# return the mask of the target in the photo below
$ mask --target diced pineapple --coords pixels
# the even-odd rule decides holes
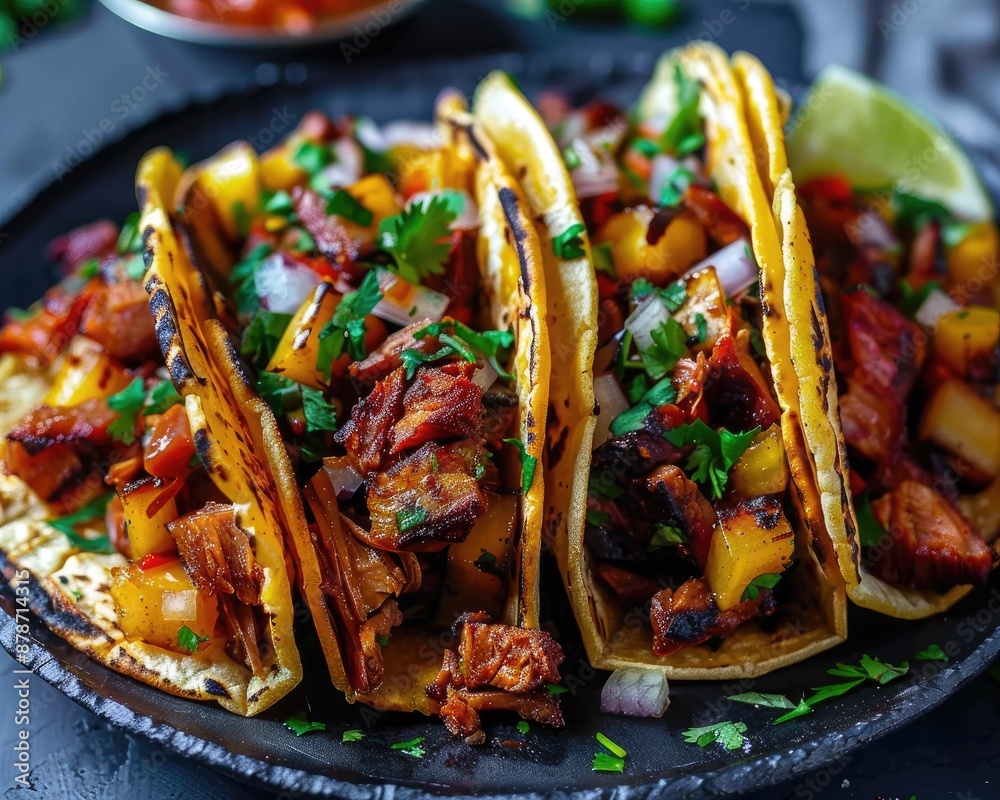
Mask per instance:
[[[258,157],[253,148],[244,141],[229,146],[214,157],[192,168],[201,191],[210,199],[218,215],[218,219],[230,240],[239,241],[247,232],[241,230],[242,222],[241,217],[256,214],[260,204],[261,180]]]
[[[332,317],[342,297],[334,289],[331,283],[325,281],[320,283],[298,310],[287,327],[267,366],[268,371],[279,373],[292,380],[316,389],[324,388],[324,377],[317,365],[320,343],[319,334]]]
[[[169,553],[174,551],[175,543],[167,528],[167,524],[177,518],[176,501],[172,498],[152,515],[148,513],[151,502],[163,492],[163,487],[156,484],[152,479],[127,485],[118,491],[124,511],[129,540],[130,556],[133,561],[137,561],[146,555],[153,553]]]
[[[762,497],[752,501],[743,502],[731,509],[722,509],[719,513],[719,522],[713,534],[706,566],[705,574],[720,609],[725,610],[738,604],[751,581],[762,575],[782,572],[791,564],[794,548],[794,533],[776,497]]]
[[[989,479],[1000,475],[1000,412],[992,402],[982,397],[971,387],[957,379],[949,379],[940,384],[934,391],[924,410],[920,423],[919,434],[921,440],[933,442],[962,459]]]
[[[289,191],[294,187],[304,182],[306,178],[306,174],[295,162],[293,158],[294,149],[288,142],[267,151],[260,158],[260,172],[263,186],[270,191],[284,190]]]
[[[83,336],[76,336],[70,343],[54,381],[43,402],[51,406],[73,406],[94,398],[107,397],[124,389],[133,380],[122,365],[108,355],[99,344]]]
[[[730,486],[742,497],[751,498],[783,492],[787,486],[790,475],[783,443],[780,425],[776,424],[755,436],[750,446],[733,466],[729,480]]]
[[[143,570],[137,564],[113,568],[110,589],[115,606],[119,626],[127,638],[178,651],[178,632],[183,625],[201,637],[213,637],[218,617],[217,599],[197,590],[183,569],[180,560]]]
[[[646,266],[653,277],[649,279],[656,284],[666,283],[678,277],[707,256],[706,234],[704,229],[691,212],[685,210],[671,220],[662,236],[653,244],[647,245]]]
[[[996,282],[996,273],[995,264],[1000,251],[1000,237],[993,222],[982,222],[970,226],[969,230],[959,243],[945,251],[949,276],[956,285],[963,287],[973,286],[977,283],[987,285]]]
[[[990,365],[995,363],[996,352],[1000,338],[1000,311],[982,306],[971,306],[961,310],[948,313],[940,317],[932,339],[936,355],[962,378],[970,375],[970,366],[976,364]]]
[[[380,223],[386,218],[394,216],[400,213],[402,209],[394,187],[386,176],[380,173],[373,173],[362,178],[347,188],[347,192],[366,209],[372,212],[373,219],[370,227],[377,230]]]
[[[506,564],[508,544],[516,537],[519,499],[517,495],[490,495],[487,512],[480,518],[464,541],[451,544],[448,550],[448,562],[438,618],[442,625],[451,626],[458,614],[471,609],[487,611],[496,618],[501,612],[506,593],[504,583],[498,575],[477,566],[476,561],[486,567]]]
[[[978,533],[989,543],[995,541],[1000,535],[1000,477],[977,494],[961,496],[957,502],[958,508]]]

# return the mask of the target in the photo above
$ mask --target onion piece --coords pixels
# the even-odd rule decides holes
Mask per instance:
[[[594,390],[596,399],[599,406],[599,413],[596,423],[593,442],[593,447],[596,448],[612,437],[610,427],[613,420],[630,407],[630,403],[618,382],[615,374],[604,374],[594,379]]]
[[[684,277],[689,276],[709,267],[714,267],[723,289],[727,297],[734,298],[758,281],[758,267],[753,255],[752,248],[747,240],[741,238],[720,249],[688,270]]]
[[[670,314],[657,293],[653,293],[641,302],[625,321],[624,328],[632,333],[633,338],[640,352],[645,352],[653,343],[652,332],[670,319]]]
[[[262,263],[254,278],[256,293],[263,308],[270,312],[291,314],[298,310],[322,280],[321,276],[311,268],[295,260],[286,251],[279,251],[267,257]]]
[[[575,138],[568,147],[577,155],[580,164],[571,171],[571,178],[578,198],[586,198],[619,191],[619,170],[613,159],[604,157],[608,154],[595,151],[587,142],[580,138]]]
[[[161,596],[161,615],[163,620],[172,621],[178,621],[193,620],[197,618],[197,589],[192,589],[175,591],[164,591]]]
[[[357,141],[353,138],[345,136],[333,143],[332,148],[335,159],[320,172],[320,179],[332,189],[336,189],[349,186],[359,180],[364,175],[364,155]]]
[[[449,229],[455,231],[466,231],[478,229],[480,223],[478,209],[475,201],[466,190],[451,190],[462,196],[464,202],[461,213],[449,225]],[[410,197],[406,205],[408,209],[415,204],[422,206],[426,206],[434,196],[441,194],[441,190],[418,192]]]
[[[357,121],[355,128],[355,136],[363,146],[375,152],[383,153],[394,147],[402,145],[410,145],[422,150],[436,150],[442,146],[441,135],[436,126],[428,122],[409,120],[397,120],[380,127],[370,119],[364,118]]]
[[[364,479],[350,464],[346,457],[328,457],[323,459],[323,468],[332,485],[338,499],[346,499],[352,496],[363,483]]]
[[[852,243],[857,247],[874,247],[884,251],[889,251],[898,247],[900,243],[898,239],[882,216],[875,211],[864,211],[858,215],[854,223],[847,227],[847,233]]]
[[[377,270],[378,281],[383,296],[371,313],[386,321],[402,326],[425,319],[434,322],[441,320],[450,302],[449,298],[443,294],[422,286],[412,284],[380,266]]]
[[[919,324],[927,328],[935,328],[941,316],[958,310],[962,307],[948,295],[939,289],[933,289],[927,296],[916,313],[915,318]]]
[[[636,717],[661,717],[669,705],[669,685],[666,675],[660,670],[631,667],[624,667],[615,670],[607,680],[601,692],[601,709],[603,713],[617,714]]]
[[[681,163],[677,159],[665,154],[658,154],[652,159],[647,191],[648,196],[652,202],[658,205],[664,188],[669,180]]]
[[[478,386],[485,392],[491,388],[498,378],[498,373],[489,360],[483,359],[479,359],[478,365],[479,365],[472,378],[472,382]]]

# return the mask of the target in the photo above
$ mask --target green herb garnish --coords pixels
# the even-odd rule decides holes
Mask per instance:
[[[292,715],[283,722],[284,726],[296,734],[296,736],[302,736],[310,733],[327,730],[325,723],[317,722],[309,722],[306,711],[301,711]]]
[[[146,400],[144,381],[140,378],[135,378],[127,387],[119,392],[108,397],[107,401],[108,407],[118,413],[118,417],[108,427],[108,432],[115,440],[127,445],[133,444],[136,440],[136,429],[138,425],[138,418]]]
[[[575,223],[552,239],[553,252],[557,257],[565,259],[574,259],[583,257],[585,253],[582,236],[586,229],[583,223]]]
[[[199,644],[209,641],[211,637],[199,635],[187,626],[183,624],[178,631],[177,636],[177,644],[179,649],[190,654],[196,653],[199,648]]]

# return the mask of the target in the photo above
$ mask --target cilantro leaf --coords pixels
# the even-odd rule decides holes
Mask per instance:
[[[565,259],[574,259],[583,257],[585,252],[581,235],[586,231],[583,223],[575,223],[563,232],[553,237],[552,242],[553,251],[557,257]]]
[[[421,524],[427,518],[428,514],[427,510],[419,506],[415,506],[411,508],[405,508],[396,513],[396,520],[397,526],[400,533],[404,533],[411,530]]]
[[[297,736],[302,736],[311,733],[326,730],[326,724],[319,722],[309,722],[306,711],[299,711],[286,719],[283,724]]]
[[[683,156],[696,151],[704,144],[703,122],[699,112],[700,91],[699,84],[684,73],[679,64],[675,64],[674,78],[677,88],[677,112],[661,136],[659,144],[662,151],[677,156]]]
[[[144,383],[143,378],[135,378],[127,387],[119,392],[108,397],[107,401],[108,407],[119,413],[117,419],[108,426],[108,432],[115,440],[129,446],[136,441],[136,429],[138,425],[138,418],[146,399]]]
[[[412,205],[399,214],[385,219],[379,224],[379,246],[393,258],[396,274],[413,284],[418,284],[427,276],[444,274],[444,265],[450,250],[450,225],[458,216],[461,210],[456,211],[454,200],[444,193],[438,193],[424,203]]]
[[[605,524],[610,520],[610,514],[606,512],[602,512],[594,509],[588,509],[586,513],[586,519],[587,523],[598,526]]]
[[[900,311],[908,318],[912,320],[929,295],[936,290],[943,291],[939,282],[931,280],[926,283],[918,290],[914,290],[906,279],[902,279],[899,284],[901,295],[899,306]]]
[[[401,364],[405,367],[406,371],[405,376],[407,380],[412,379],[418,366],[422,364],[430,363],[452,357],[456,354],[452,347],[445,345],[445,346],[431,353],[424,354],[417,350],[413,349],[409,349],[403,350],[400,354]]]
[[[896,187],[892,192],[890,198],[890,204],[897,225],[918,229],[932,219],[947,223],[953,220],[951,212],[940,203],[909,194]]]
[[[760,590],[764,588],[772,588],[777,584],[781,577],[781,573],[766,573],[755,578],[748,584],[741,596],[741,600],[749,600],[754,601],[758,599],[760,594]]]
[[[325,378],[329,379],[333,362],[346,351],[353,360],[357,361],[366,358],[365,340],[366,330],[365,318],[374,308],[382,298],[382,293],[379,287],[377,273],[373,270],[366,274],[358,289],[343,296],[332,317],[319,333],[319,353],[317,359],[317,366],[323,374]]]
[[[391,745],[391,749],[395,750],[399,750],[407,754],[416,758],[422,758],[426,752],[420,745],[427,737],[419,736],[407,741],[398,742]]]
[[[345,730],[342,736],[342,743],[347,743],[361,741],[365,735],[360,729]]]
[[[795,704],[784,695],[753,692],[747,692],[726,697],[730,701],[763,707],[774,708],[791,709],[795,708]]]
[[[139,253],[130,256],[124,260],[124,269],[125,273],[131,280],[140,281],[145,274],[146,270],[144,255]]]
[[[522,735],[526,735],[529,731],[530,727],[529,723],[525,720],[519,720],[516,725],[517,729]]]
[[[148,398],[143,414],[148,415],[153,415],[162,414],[171,407],[175,405],[183,402],[183,400],[170,380],[164,380],[156,385],[150,392]]]
[[[374,217],[373,213],[362,205],[355,197],[345,190],[338,190],[328,199],[326,208],[327,214],[334,215],[347,219],[363,227],[371,225]]]
[[[688,187],[697,180],[695,174],[684,166],[678,166],[670,174],[662,187],[659,198],[651,198],[662,207],[674,207],[680,204]]]
[[[804,700],[811,706],[814,706],[825,701],[842,695],[853,689],[863,683],[866,678],[862,677],[851,681],[819,687],[813,687],[814,694]]]
[[[749,446],[756,435],[760,430],[759,426],[749,431],[736,433],[725,430],[716,432],[700,419],[692,423],[688,423],[663,433],[664,438],[676,447],[696,445],[688,459],[685,469],[694,481],[711,487],[713,499],[720,499],[728,480],[728,472]]]
[[[100,272],[100,262],[95,258],[91,258],[81,263],[77,271],[77,275],[81,278],[89,280],[90,279],[98,276]]]
[[[279,418],[299,406],[301,398],[300,385],[290,379],[276,373],[265,371],[258,374],[257,389],[259,395]]]
[[[613,278],[617,278],[617,273],[614,265],[612,245],[608,242],[592,245],[592,256],[594,268],[597,272],[601,272]]]
[[[857,526],[861,545],[865,548],[879,548],[881,542],[887,533],[874,514],[869,494],[867,490],[858,496],[855,503]]]
[[[292,315],[258,309],[254,313],[243,333],[240,349],[241,355],[260,368],[265,367],[273,355],[284,333],[292,319]]]
[[[567,688],[561,685],[557,684],[548,684],[547,687],[548,690],[551,695],[556,696],[566,693],[568,690]]]
[[[233,268],[229,275],[230,284],[234,292],[234,297],[237,309],[241,313],[249,313],[259,309],[260,302],[257,294],[255,278],[264,261],[272,251],[269,243],[261,243],[241,259]]]
[[[119,255],[126,255],[130,253],[137,253],[143,250],[143,242],[141,233],[139,230],[140,212],[136,211],[129,214],[122,226],[116,246],[116,250]]]
[[[654,524],[654,531],[650,539],[649,544],[649,549],[658,549],[683,544],[687,544],[688,538],[681,529],[659,522]]]
[[[294,162],[302,169],[311,175],[320,171],[335,160],[334,153],[329,145],[314,142],[306,140],[300,143],[293,155]]]
[[[178,648],[190,654],[194,654],[198,651],[200,643],[209,641],[211,637],[199,635],[186,625],[182,625],[179,629],[177,635],[177,642]]]
[[[677,281],[659,289],[645,278],[638,278],[631,284],[631,297],[637,304],[645,297],[654,293],[658,294],[668,311],[675,312],[684,304],[687,298],[687,288],[684,281]]]
[[[782,724],[788,721],[813,713],[813,706],[807,700],[803,699],[791,710],[774,720],[774,724]]]
[[[708,333],[707,326],[707,321],[704,315],[699,311],[695,316],[695,320],[697,335],[697,343],[704,342],[707,338]]]
[[[103,521],[108,505],[115,493],[111,493],[95,498],[76,511],[65,516],[46,520],[48,524],[65,535],[72,545],[83,551],[99,553],[111,553],[115,552],[107,535],[91,538],[82,535],[75,529],[79,525],[96,520]]]
[[[465,347],[446,334],[448,330],[453,331],[456,337],[478,354],[490,362],[499,377],[509,380],[514,378],[500,365],[500,359],[513,344],[515,338],[512,331],[486,330],[479,332],[456,320],[447,319],[439,322],[429,324],[414,332],[414,339],[421,339],[427,336],[434,336],[447,346],[451,346],[456,353],[471,362],[477,360],[470,357]],[[440,357],[444,357],[443,351],[439,351]],[[413,362],[413,355],[409,360]]]
[[[527,495],[532,485],[534,476],[537,466],[537,457],[528,454],[524,444],[519,438],[505,438],[503,442],[514,446],[519,450],[522,469],[522,494]]]
[[[652,344],[640,354],[644,366],[651,378],[657,380],[665,376],[676,364],[679,359],[687,355],[687,335],[683,328],[676,320],[671,318],[662,323],[650,333],[652,340]]]
[[[942,661],[947,662],[949,659],[939,645],[931,644],[917,653],[915,659],[923,661]]]
[[[869,679],[883,685],[889,682],[905,675],[909,670],[908,662],[903,662],[899,667],[884,663],[877,659],[867,655],[863,655],[860,661],[861,668],[864,669]]]
[[[724,748],[730,751],[740,749],[744,741],[743,735],[747,729],[746,725],[741,722],[724,721],[698,728],[692,728],[682,732],[685,742],[696,744],[702,748],[716,742],[722,744]]]
[[[301,391],[303,409],[307,432],[312,433],[326,431],[334,432],[338,429],[336,410],[326,399],[322,392],[302,384]]]
[[[279,190],[272,193],[264,199],[263,205],[263,209],[266,213],[289,218],[293,217],[294,211],[294,203],[289,193],[284,190]]]

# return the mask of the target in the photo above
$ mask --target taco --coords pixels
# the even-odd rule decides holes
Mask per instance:
[[[0,556],[7,581],[29,581],[34,612],[57,633],[101,663],[178,696],[214,701],[237,714],[252,715],[270,706],[299,682],[302,667],[292,634],[292,600],[284,548],[259,457],[244,445],[248,423],[206,352],[206,295],[178,263],[170,275],[156,265],[147,273],[137,213],[119,231],[107,221],[76,230],[56,242],[54,252],[68,276],[27,312],[10,313],[0,335],[0,420],[4,477],[0,481]],[[170,192],[180,175],[156,153],[144,163],[139,179],[145,193]]]
[[[514,710],[527,719],[561,726],[560,708],[546,685],[558,682],[563,653],[551,635],[538,629],[538,582],[544,485],[540,469],[549,374],[545,287],[537,238],[518,187],[454,94],[439,100],[436,126],[399,125],[378,129],[371,122],[309,114],[287,140],[260,157],[240,143],[184,173],[170,209],[191,238],[191,251],[206,283],[215,289],[218,319],[229,324],[246,368],[242,408],[275,429],[260,446],[279,488],[301,592],[309,607],[334,685],[348,697],[379,709],[440,714],[453,733],[482,742],[479,712],[492,708]],[[227,338],[215,340],[220,366],[235,358]]]
[[[832,350],[817,353],[802,335],[796,371],[821,370],[837,379],[824,382],[830,393],[801,392],[802,414],[826,412],[835,424],[835,436],[812,450],[817,484],[831,492],[844,485],[845,502],[831,504],[813,547],[830,574],[841,573],[854,603],[901,618],[922,618],[948,609],[975,586],[985,583],[997,559],[991,545],[1000,533],[1000,413],[997,394],[1000,284],[997,279],[998,234],[989,209],[972,214],[956,199],[925,197],[911,189],[912,174],[887,175],[884,187],[853,185],[848,175],[850,153],[820,150],[816,142],[800,142],[794,153],[824,167],[797,170],[797,189],[788,176],[784,137],[780,117],[761,100],[769,95],[770,78],[756,60],[741,53],[738,69],[759,137],[760,150],[784,177],[772,183],[773,212],[782,237],[785,264],[803,276],[816,270],[823,298],[804,292],[794,279],[785,281],[784,301],[790,321],[799,316],[806,332],[811,318],[832,334]],[[956,143],[935,129],[935,157],[965,160]],[[858,142],[883,135],[872,123],[869,130],[854,130]],[[851,73],[845,79],[881,92],[865,78]],[[917,126],[913,110],[904,110],[897,117]],[[884,102],[903,107],[899,99],[888,96]]]
[[[725,678],[759,675],[837,644],[847,633],[843,582],[827,582],[808,545],[818,505],[804,443],[809,427],[831,422],[800,417],[793,399],[798,386],[787,347],[787,322],[777,305],[782,252],[757,168],[740,90],[725,55],[713,46],[695,45],[665,55],[631,115],[599,102],[574,111],[556,96],[543,98],[544,123],[504,74],[494,74],[481,85],[473,105],[475,118],[496,144],[509,170],[519,175],[542,239],[553,357],[546,453],[546,526],[593,665],[601,668],[648,667],[678,678]]]

